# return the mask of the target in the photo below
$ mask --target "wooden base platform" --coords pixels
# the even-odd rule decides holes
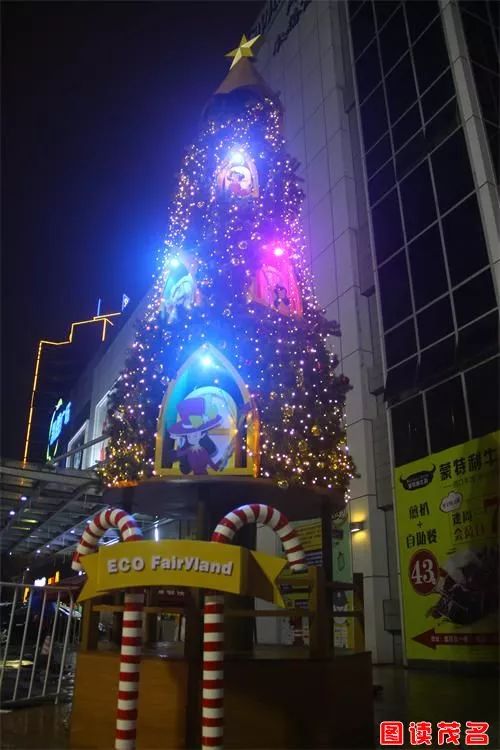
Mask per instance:
[[[276,650],[267,649],[255,658],[226,657],[225,726],[225,748],[239,750],[338,748],[369,748],[374,746],[371,658],[369,652],[338,656],[333,659],[285,658]],[[137,750],[185,750],[188,721],[200,724],[200,717],[186,716],[189,661],[182,659],[145,656],[141,668]],[[113,747],[119,660],[119,654],[90,651],[79,653],[77,667],[71,729],[71,748],[85,748],[89,750],[108,750]]]

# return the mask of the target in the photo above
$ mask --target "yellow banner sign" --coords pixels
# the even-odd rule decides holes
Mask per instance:
[[[79,601],[84,601],[113,590],[152,586],[172,586],[201,588],[230,593],[257,597],[284,606],[275,581],[286,565],[286,560],[236,546],[217,543],[185,540],[165,540],[132,542],[100,547],[97,553],[83,557],[81,561],[88,578],[79,596]]]
[[[498,654],[498,560],[499,454],[500,432],[485,436],[397,468],[395,473],[397,522],[399,542],[406,652],[408,660],[495,661]]]

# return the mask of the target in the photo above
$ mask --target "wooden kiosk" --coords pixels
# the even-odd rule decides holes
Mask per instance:
[[[371,747],[373,743],[373,721],[371,659],[368,652],[335,655],[332,642],[333,590],[348,587],[332,581],[331,528],[332,514],[342,506],[345,500],[334,493],[303,488],[281,488],[267,480],[244,477],[204,477],[155,479],[134,486],[109,490],[106,497],[110,506],[122,508],[130,513],[138,512],[192,522],[197,539],[207,541],[221,517],[246,502],[265,503],[282,511],[290,521],[321,517],[324,567],[310,567],[305,575],[283,576],[279,581],[309,589],[309,609],[255,609],[254,599],[226,595],[225,716],[225,748],[324,748]],[[144,623],[145,647],[140,670],[139,705],[137,728],[137,749],[162,750],[200,747],[202,648],[202,590],[185,588],[183,598],[173,604],[163,604],[158,589],[147,589]],[[119,594],[110,594],[84,603],[81,644],[76,670],[74,703],[71,724],[71,748],[103,749],[113,747],[119,665],[119,650],[99,650],[98,625],[101,612],[112,612],[118,632],[123,605]],[[255,617],[290,617],[306,615],[309,619],[309,647],[254,646]],[[177,614],[185,619],[185,640],[147,649],[158,614]],[[237,536],[237,544],[252,549],[255,545],[255,527],[247,526]]]

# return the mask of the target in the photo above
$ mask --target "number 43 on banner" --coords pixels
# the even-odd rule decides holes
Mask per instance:
[[[433,553],[428,550],[424,549],[415,553],[410,560],[409,567],[409,575],[412,586],[417,593],[423,595],[427,595],[433,592],[437,585],[439,574],[439,566],[436,558]]]

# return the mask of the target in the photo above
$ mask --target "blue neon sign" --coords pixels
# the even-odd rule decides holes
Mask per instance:
[[[63,427],[69,423],[71,416],[71,402],[64,404],[62,398],[60,398],[53,412],[49,428],[49,434],[47,450],[47,460],[54,458],[57,453],[59,438],[63,429]]]

